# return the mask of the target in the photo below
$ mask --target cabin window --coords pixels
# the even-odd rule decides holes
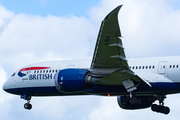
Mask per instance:
[[[178,68],[178,65],[176,65],[176,68]]]
[[[173,68],[175,68],[175,65],[173,65]]]
[[[42,70],[39,72],[42,73]]]
[[[171,66],[170,64],[169,68],[173,67]]]
[[[39,71],[36,72],[39,73]]]
[[[54,72],[54,70],[51,71]]]
[[[155,67],[156,66],[153,66],[153,70]]]
[[[45,70],[43,70],[43,73],[45,73]]]
[[[136,69],[138,69],[138,66],[136,66]]]
[[[149,69],[151,69],[151,66],[149,66]]]
[[[36,71],[33,72],[36,73]]]
[[[139,69],[141,69],[141,66],[139,66]]]
[[[48,70],[46,70],[46,73],[48,73]]]
[[[148,66],[146,66],[146,69],[148,69]]]
[[[141,68],[144,69],[144,66]]]
[[[57,70],[56,71],[57,73]]]
[[[49,73],[51,73],[51,70],[49,70]]]

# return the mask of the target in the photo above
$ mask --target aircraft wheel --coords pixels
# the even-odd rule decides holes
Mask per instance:
[[[170,110],[170,108],[168,107],[164,107],[163,113],[165,114],[169,114]]]
[[[151,110],[155,112],[156,110],[157,112],[158,106],[159,105],[154,104],[153,105],[152,103]]]
[[[151,110],[155,112],[167,114],[169,114],[170,110],[170,108],[168,107],[158,105],[154,104],[151,106]]]
[[[24,106],[24,108],[30,110],[32,107],[32,105],[28,103],[25,103]]]
[[[164,106],[158,106],[158,108],[156,112],[161,113],[163,113],[164,109]]]

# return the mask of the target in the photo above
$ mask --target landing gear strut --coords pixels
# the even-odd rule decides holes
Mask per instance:
[[[167,97],[164,95],[160,96],[158,96],[159,104],[160,105],[155,104],[152,104],[151,109],[152,111],[160,113],[169,114],[170,110],[170,108],[165,106],[164,105],[164,99]]]
[[[24,104],[24,108],[30,110],[32,107],[31,103],[30,105],[31,96],[25,95],[21,95],[21,98],[28,101],[27,102],[27,103]]]

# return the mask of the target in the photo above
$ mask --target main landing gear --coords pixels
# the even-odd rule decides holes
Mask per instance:
[[[164,95],[160,96],[158,96],[159,104],[160,105],[155,104],[152,104],[151,109],[152,111],[160,113],[169,114],[170,110],[170,108],[165,106],[164,105],[164,99],[167,97]]]
[[[21,95],[21,98],[28,101],[27,102],[27,103],[24,104],[24,108],[28,110],[32,109],[32,105],[30,104],[31,96],[25,95]]]
[[[164,95],[155,95],[157,96],[153,96],[155,97],[153,101],[158,100],[159,101],[159,105],[156,104],[152,104],[151,106],[151,110],[155,112],[166,114],[166,115],[170,113],[170,108],[165,106],[164,105],[164,99],[167,97]],[[130,96],[129,103],[132,105],[141,105],[141,102],[143,105],[143,102],[141,101],[142,100],[136,97],[130,92]]]

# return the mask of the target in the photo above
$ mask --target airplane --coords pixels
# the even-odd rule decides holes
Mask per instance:
[[[179,75],[180,67],[180,56],[161,57],[139,58],[126,58],[122,41],[122,36],[120,30],[118,19],[118,14],[122,5],[119,5],[106,16],[102,22],[100,28],[96,43],[94,52],[92,60],[65,60],[44,62],[28,65],[19,69],[15,72],[12,75],[9,79],[7,79],[3,86],[3,90],[11,94],[20,95],[20,99],[21,98],[28,101],[24,105],[25,109],[29,110],[33,107],[30,103],[31,97],[36,96],[52,96],[87,95],[113,96],[117,96],[117,100],[118,104],[122,109],[131,110],[141,109],[148,108],[155,112],[166,114],[166,115],[170,113],[170,108],[164,105],[164,100],[167,95],[171,94],[180,93],[180,73]],[[159,104],[155,104],[154,101],[159,101]]]

